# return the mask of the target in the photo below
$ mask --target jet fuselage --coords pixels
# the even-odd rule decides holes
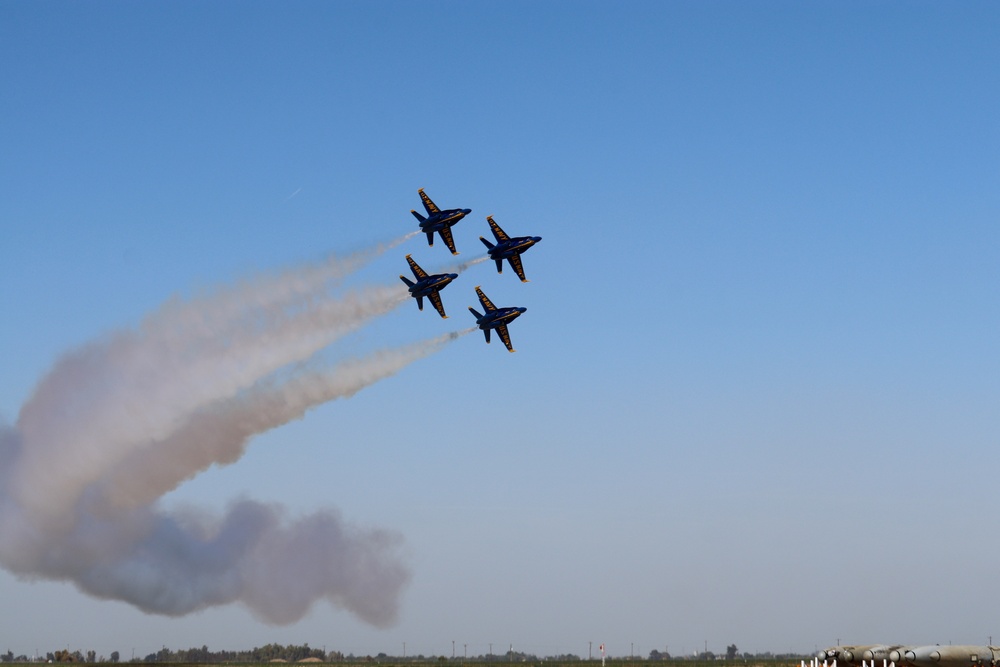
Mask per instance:
[[[408,289],[412,297],[427,296],[434,292],[438,292],[458,277],[458,274],[451,273],[449,274],[435,274],[419,280]]]
[[[421,229],[425,232],[439,232],[443,229],[453,226],[467,215],[471,213],[471,209],[449,209],[429,216],[420,222]]]
[[[406,259],[412,271],[415,281],[409,279],[400,274],[400,279],[407,285],[410,295],[416,299],[419,310],[423,310],[423,297],[429,297],[435,309],[443,319],[447,317],[439,292],[459,276],[454,273],[428,275],[410,255],[406,255]]]
[[[411,214],[418,220],[422,232],[426,234],[429,247],[433,245],[434,232],[438,233],[452,254],[459,254],[456,250],[451,227],[471,212],[471,209],[452,209],[440,210],[421,187],[418,192],[426,212],[426,218],[412,209]]]
[[[499,328],[498,327],[508,323],[518,317],[528,309],[524,307],[507,307],[488,312],[481,316],[477,317],[477,324],[482,330]]]
[[[496,262],[497,272],[502,274],[503,268],[503,260],[506,259],[522,282],[527,282],[520,255],[542,240],[540,236],[510,237],[491,216],[487,216],[487,221],[496,240],[496,246],[481,236],[480,241],[486,246],[489,257]]]
[[[488,250],[490,258],[494,260],[507,259],[514,255],[521,254],[534,245],[542,240],[539,236],[529,237],[515,237],[503,242],[500,242]]]

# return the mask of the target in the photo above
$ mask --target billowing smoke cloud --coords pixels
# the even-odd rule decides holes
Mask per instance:
[[[283,624],[297,621],[321,598],[381,627],[394,621],[400,593],[410,577],[398,554],[399,535],[350,525],[332,510],[297,518],[286,515],[282,508],[245,499],[234,503],[222,517],[198,510],[168,511],[158,504],[162,496],[210,466],[235,463],[255,435],[298,418],[315,405],[348,396],[438,350],[470,329],[328,366],[316,353],[408,299],[404,286],[366,287],[334,295],[339,281],[394,244],[257,279],[187,301],[172,300],[147,317],[135,330],[121,330],[63,356],[41,381],[13,427],[0,427],[0,565],[24,577],[68,580],[92,595],[125,601],[149,612],[176,616],[215,605],[241,603],[266,622]]]

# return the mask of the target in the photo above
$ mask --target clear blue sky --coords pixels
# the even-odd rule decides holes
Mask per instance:
[[[471,327],[476,284],[498,304],[529,308],[511,327],[516,355],[471,333],[358,393],[256,437],[234,465],[212,467],[161,498],[157,509],[220,515],[239,498],[282,505],[290,518],[334,508],[350,525],[388,530],[402,538],[395,555],[409,573],[394,625],[377,627],[323,600],[298,622],[268,626],[237,602],[174,618],[83,594],[73,583],[0,574],[0,650],[28,653],[64,648],[143,655],[167,647],[247,648],[269,642],[302,643],[353,653],[445,654],[515,651],[586,654],[590,640],[615,655],[702,650],[804,651],[844,642],[980,643],[997,634],[994,471],[1000,463],[1000,85],[1000,6],[991,2],[690,2],[0,3],[0,419],[14,432],[38,384],[66,354],[136,327],[170,299],[190,300],[413,232],[421,186],[442,206],[474,209],[454,230],[461,260],[479,257],[488,214],[512,233],[544,237],[524,258],[529,284],[486,263],[472,267],[442,293],[449,321],[407,302],[318,354],[329,363]],[[433,272],[452,264],[445,250],[418,237],[388,251],[354,277],[354,286],[398,285],[407,252]],[[156,413],[158,396],[138,394],[119,409]],[[60,483],[36,470],[19,488]],[[70,428],[61,451],[82,451]]]

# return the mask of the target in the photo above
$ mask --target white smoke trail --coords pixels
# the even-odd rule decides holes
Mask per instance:
[[[480,257],[465,261],[451,267],[449,270],[459,274],[462,273],[471,267],[489,260],[488,254]]]
[[[241,395],[214,404],[198,413],[166,439],[136,452],[105,474],[100,493],[102,499],[117,508],[130,508],[151,502],[211,465],[231,463],[242,456],[250,438],[301,417],[311,408],[336,399],[350,397],[365,387],[394,374],[414,361],[434,353],[450,342],[475,329],[471,328],[399,348],[378,351],[367,358],[348,361],[329,369],[300,372],[289,378],[259,384]]]
[[[121,331],[69,354],[54,366],[22,409],[16,427],[0,427],[0,565],[22,576],[69,580],[93,595],[127,601],[148,612],[176,615],[218,604],[240,602],[267,623],[288,623],[298,619],[320,598],[347,609],[372,624],[385,625],[394,619],[399,594],[409,575],[396,556],[397,536],[350,526],[328,510],[291,521],[276,507],[243,500],[219,518],[195,512],[169,513],[158,507],[158,498],[211,465],[238,460],[252,436],[302,416],[311,407],[359,391],[468,332],[460,332],[324,369],[308,363],[318,350],[407,299],[405,288],[368,288],[335,298],[329,286],[379,251],[364,255],[291,271],[186,302],[172,301],[147,318],[136,331]]]
[[[218,298],[188,304],[178,322],[169,318],[173,308],[153,314],[138,332],[119,332],[108,339],[87,346],[58,362],[23,408],[17,426],[26,440],[45,442],[47,447],[26,449],[21,465],[25,475],[19,482],[28,509],[40,521],[65,521],[64,507],[72,504],[83,488],[129,452],[148,445],[177,429],[191,414],[212,401],[230,397],[286,365],[303,360],[374,317],[387,312],[408,298],[404,286],[371,288],[336,299],[316,300],[312,305],[293,313],[277,311],[274,303],[262,310],[257,302],[246,303],[246,310],[233,319],[257,318],[256,324],[235,328],[230,321],[220,321],[212,328],[193,315],[200,310],[210,314],[218,304]],[[66,480],[47,494],[30,494],[31,481],[43,475]]]

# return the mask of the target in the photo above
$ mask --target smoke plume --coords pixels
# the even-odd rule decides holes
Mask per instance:
[[[340,280],[412,234],[389,245],[264,277],[187,300],[173,299],[145,318],[136,329],[120,330],[64,355],[40,381],[12,428],[0,426],[0,565],[22,577],[67,580],[93,596],[126,601],[145,611],[175,616],[221,604],[241,603],[265,623],[286,624],[300,619],[320,598],[382,627],[394,622],[400,593],[410,577],[397,553],[401,537],[387,531],[356,527],[328,509],[303,517],[291,517],[280,507],[245,499],[234,503],[221,517],[201,510],[169,511],[159,505],[162,496],[209,467],[237,462],[254,436],[303,416],[311,407],[352,394],[437,351],[467,330],[327,366],[316,353],[399,305],[409,297],[404,286],[369,286],[335,295]]]

